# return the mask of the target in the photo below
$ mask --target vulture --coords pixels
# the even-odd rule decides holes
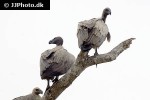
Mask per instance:
[[[85,20],[78,23],[77,35],[78,41],[78,45],[81,50],[81,51],[86,52],[90,52],[88,51],[92,48],[96,50],[95,51],[94,55],[98,55],[97,48],[99,48],[105,40],[107,37],[107,41],[110,42],[110,38],[111,38],[108,28],[109,27],[105,24],[107,16],[108,15],[110,14],[111,16],[111,9],[109,8],[105,8],[102,13],[102,14],[101,18],[93,18],[89,20]]]
[[[65,49],[64,49],[62,45],[63,45],[63,39],[59,36],[49,41],[49,44],[56,44],[56,47],[47,50],[42,53],[40,59],[40,75],[42,80],[45,79],[47,80],[47,86],[46,90],[48,90],[48,88],[50,88],[49,80],[50,82],[50,79],[53,83],[58,81],[59,76],[65,74],[70,68],[74,63],[75,61],[75,57]]]
[[[13,99],[14,100],[41,100],[41,96],[38,94],[42,94],[44,92],[39,88],[37,87],[33,89],[32,93],[27,95],[18,97]]]

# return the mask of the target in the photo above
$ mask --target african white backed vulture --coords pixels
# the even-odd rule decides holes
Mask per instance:
[[[111,9],[109,8],[105,8],[103,11],[101,18],[94,18],[89,20],[85,20],[80,22],[79,21],[77,33],[78,41],[78,45],[81,50],[81,51],[86,52],[90,52],[88,51],[92,48],[96,50],[95,51],[94,55],[97,55],[98,54],[97,49],[98,48],[100,47],[107,37],[108,42],[109,42],[111,37],[108,29],[107,25],[105,24],[107,16],[108,15],[110,14],[111,16]]]
[[[41,100],[41,96],[38,94],[42,94],[44,92],[39,88],[37,87],[33,89],[32,93],[27,95],[18,97],[13,99],[14,100]]]
[[[49,40],[49,44],[56,44],[56,47],[55,47],[51,49],[49,49],[45,51],[41,54],[40,63],[40,71],[41,79],[46,79],[47,81],[47,86],[46,90],[51,87],[50,86],[49,81],[51,80],[52,82],[56,82],[58,81],[58,77],[61,75],[65,74],[70,68],[74,63],[75,61],[75,57],[65,49],[64,49],[62,45],[63,45],[63,39],[60,37],[56,37],[50,41]]]

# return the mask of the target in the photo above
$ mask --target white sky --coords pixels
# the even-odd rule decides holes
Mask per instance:
[[[77,31],[77,26],[78,22],[83,20],[101,16],[102,10],[106,7],[110,7],[112,11],[112,15],[108,17],[106,22],[109,28],[112,38],[110,43],[104,42],[104,43],[97,52],[104,53],[110,50],[119,43],[126,39],[131,37],[135,37],[136,39],[128,50],[122,53],[115,61],[99,65],[97,69],[95,66],[93,66],[85,70],[73,83],[68,89],[59,96],[57,100],[150,100],[150,66],[149,62],[150,50],[149,46],[150,40],[149,41],[150,27],[150,0],[73,0],[51,0],[51,10],[49,11],[0,11],[1,14],[0,19],[0,44],[1,48],[0,53],[0,80],[1,78],[0,87],[0,92],[1,100],[11,100],[16,97],[20,96],[25,95],[31,92],[34,87],[39,86],[44,92],[47,82],[40,79],[39,66],[39,62],[40,54],[47,49],[54,47],[54,45],[49,45],[48,41],[56,36],[62,36],[64,40],[64,47],[70,52],[76,56],[80,51],[77,44],[77,39],[76,35]],[[91,51],[90,54],[94,54]]]

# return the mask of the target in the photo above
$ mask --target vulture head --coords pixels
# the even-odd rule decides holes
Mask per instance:
[[[43,91],[39,88],[37,87],[33,89],[32,93],[37,95],[42,94],[43,94]]]
[[[104,14],[107,15],[111,15],[111,9],[109,8],[105,8],[103,11]]]
[[[56,37],[48,42],[50,43],[48,44],[56,44],[58,46],[63,45],[63,39],[62,38],[58,36],[59,37]]]
[[[107,8],[104,9],[102,15],[102,19],[105,23],[107,15],[111,15],[111,9],[107,7]]]

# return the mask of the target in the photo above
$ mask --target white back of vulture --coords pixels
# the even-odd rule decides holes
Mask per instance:
[[[39,95],[35,95],[29,94],[30,95],[22,96],[12,99],[15,100],[41,100],[41,97]]]
[[[92,45],[92,48],[96,48],[100,47],[105,40],[107,36],[107,35],[109,32],[109,30],[107,26],[101,18],[94,18],[92,19],[79,22],[78,27],[77,33],[78,41],[78,45],[80,49],[81,47],[81,45],[85,42]]]
[[[14,100],[41,100],[41,96],[40,95],[38,95],[43,93],[43,91],[36,87],[36,88],[33,89],[32,93],[27,95],[18,97],[13,99]],[[39,93],[37,94],[35,93],[37,92],[36,90],[37,88]]]
[[[40,74],[42,79],[43,72],[47,70],[49,70],[48,74],[52,76],[52,77],[55,76],[56,71],[57,72],[61,73],[59,74],[61,75],[67,72],[74,63],[75,61],[75,57],[71,54],[65,49],[61,46],[56,46],[55,48],[47,50],[41,54],[40,63]],[[50,58],[47,59],[47,58],[50,54],[51,55]],[[43,79],[45,79],[44,77]]]

